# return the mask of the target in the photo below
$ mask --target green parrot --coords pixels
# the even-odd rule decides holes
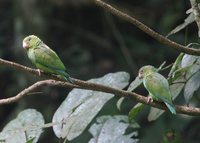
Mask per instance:
[[[30,35],[26,37],[25,37],[23,41],[23,48],[27,50],[28,57],[31,61],[38,69],[39,76],[41,73],[41,71],[54,74],[59,75],[69,82],[72,83],[74,83],[73,82],[69,75],[66,71],[66,69],[64,65],[56,53],[51,49],[41,40],[36,36],[34,35]]]
[[[169,84],[166,78],[160,74],[158,72],[156,68],[152,66],[148,65],[143,67],[139,70],[139,78],[143,80],[144,87],[148,90],[150,96],[148,98],[147,102],[152,102],[153,100],[154,99],[158,101],[163,101],[166,105],[172,114],[176,114],[176,111],[174,106],[172,102],[172,98],[171,93],[169,88]]]

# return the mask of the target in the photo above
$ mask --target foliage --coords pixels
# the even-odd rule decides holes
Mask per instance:
[[[16,143],[29,142],[36,143],[38,140],[42,132],[42,129],[41,129],[44,124],[44,119],[41,113],[40,113],[34,109],[27,109],[25,110],[20,112],[16,119],[13,120],[8,123],[4,128],[0,134],[0,139],[2,142],[11,143]]]
[[[138,139],[136,137],[138,136],[138,132],[137,131],[133,131],[130,133],[126,135],[125,134],[127,128],[136,129],[139,127],[138,124],[133,122],[129,123],[128,120],[127,116],[117,115],[112,117],[110,116],[102,116],[97,118],[96,121],[98,123],[93,124],[90,128],[89,131],[93,136],[93,138],[88,142],[91,143],[97,143],[95,142],[107,143],[111,142],[120,143],[124,142],[129,143],[137,143],[138,141]],[[134,136],[135,137],[133,140],[132,136]]]
[[[59,0],[53,0],[43,1],[35,0],[31,1],[23,0],[10,1],[2,0],[0,7],[0,57],[26,65],[31,65],[22,49],[21,42],[24,37],[30,34],[38,35],[48,45],[57,52],[66,66],[70,74],[74,77],[107,86],[147,95],[142,85],[142,81],[137,76],[137,70],[144,65],[152,65],[156,67],[166,60],[166,66],[173,64],[166,69],[165,66],[161,65],[158,71],[168,79],[175,104],[193,107],[199,107],[200,79],[200,61],[199,56],[194,56],[169,50],[165,45],[160,45],[140,31],[129,24],[105,12],[86,0],[67,1]],[[81,142],[118,142],[140,142],[144,143],[155,142],[161,142],[163,143],[172,142],[176,143],[185,142],[195,143],[199,141],[198,133],[200,132],[198,117],[183,116],[183,115],[172,116],[169,112],[145,105],[141,103],[136,103],[128,98],[123,98],[119,99],[116,95],[101,92],[78,89],[69,90],[61,88],[47,88],[45,87],[31,96],[24,98],[15,104],[0,107],[0,123],[2,130],[0,134],[0,142],[25,142],[29,143],[36,142],[66,142],[74,143]],[[122,9],[137,18],[159,33],[169,33],[170,39],[186,44],[191,43],[198,42],[199,40],[197,35],[198,31],[195,24],[190,24],[196,21],[195,20],[193,9],[188,8],[188,3],[176,1],[157,1],[153,0],[137,1],[127,0],[129,1],[111,1],[110,4]],[[0,66],[0,80],[1,98],[6,98],[14,95],[28,85],[40,79],[8,68]],[[188,48],[194,48],[194,44],[189,44]],[[129,82],[129,78],[135,80]],[[185,14],[185,9],[189,9]],[[117,71],[127,71],[125,72],[115,72]]]
[[[96,116],[103,106],[109,100],[114,97],[114,95],[107,93],[78,89],[73,89],[57,110],[54,115],[52,120],[54,133],[59,138],[67,139],[68,140],[72,140],[80,135],[86,128],[90,123],[95,116]],[[25,142],[25,141],[30,142],[32,138],[34,138],[33,142],[37,142],[40,135],[41,131],[39,132],[44,125],[44,120],[41,114],[32,109],[28,109],[21,112],[16,119],[13,120],[5,127],[1,133],[1,138],[7,142],[18,142],[17,140],[19,139],[19,142]],[[121,89],[128,85],[129,79],[129,74],[125,72],[118,72],[116,73],[110,73],[100,78],[92,79],[87,82],[102,84],[115,88]],[[123,135],[124,131],[127,127],[122,126],[122,132],[119,133],[119,135]],[[123,137],[116,139],[120,141],[124,139],[126,140],[126,136],[121,136]],[[131,142],[135,142],[134,140],[128,139],[128,135],[130,137],[134,134],[127,135],[127,139]],[[36,126],[36,129],[30,129],[29,125]],[[123,119],[128,118],[125,116],[120,118],[116,116],[116,119]],[[17,133],[18,127],[23,131]],[[13,138],[13,133],[17,137]],[[7,132],[10,130],[15,133]],[[26,141],[26,133],[28,139]],[[37,135],[34,134],[36,131]]]
[[[105,103],[109,101],[110,99],[114,97],[114,95],[108,93],[104,93],[95,91],[84,90],[80,89],[73,89],[54,114],[52,123],[53,122],[60,122],[61,124],[53,126],[54,131],[57,137],[60,138],[67,138],[67,140],[71,140],[80,135],[85,129],[88,125],[101,109]],[[94,79],[89,80],[89,82],[103,84],[108,86],[122,89],[123,88],[127,85],[129,80],[129,76],[128,73],[124,72],[119,72],[115,73],[111,73],[104,76],[100,78]]]

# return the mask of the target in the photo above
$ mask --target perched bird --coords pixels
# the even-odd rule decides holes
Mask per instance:
[[[176,114],[176,111],[174,106],[172,102],[172,98],[171,93],[169,88],[169,84],[166,78],[157,72],[157,69],[152,66],[148,65],[143,67],[139,70],[139,75],[138,75],[140,79],[144,79],[143,80],[144,87],[148,90],[150,96],[148,97],[148,101],[146,102],[152,102],[153,100],[154,99],[158,101],[163,101],[166,105],[172,114]]]
[[[35,35],[32,35],[25,37],[23,41],[23,48],[27,50],[28,57],[31,61],[38,69],[39,75],[41,74],[40,72],[42,71],[62,76],[65,79],[71,83],[73,83],[73,82],[69,75],[66,71],[66,69],[64,65],[56,53],[51,49],[41,40],[36,36]]]

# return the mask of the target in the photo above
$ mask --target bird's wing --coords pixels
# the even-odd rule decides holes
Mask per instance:
[[[62,71],[66,70],[66,69],[64,65],[60,59],[54,51],[50,49],[47,45],[43,44],[40,45],[36,48],[34,49],[35,61],[35,62],[47,67],[50,68],[57,70],[64,70]]]
[[[144,85],[146,88],[150,93],[151,94],[160,100],[162,100],[163,101],[171,104],[171,95],[168,82],[166,78],[164,78],[161,74],[157,73],[153,73],[149,75],[144,78]]]

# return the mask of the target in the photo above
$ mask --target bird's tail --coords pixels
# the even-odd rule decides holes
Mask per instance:
[[[166,105],[172,114],[176,114],[176,112],[175,108],[173,104],[168,104],[170,103],[165,102]]]
[[[73,84],[74,83],[72,79],[68,73],[66,72],[64,72],[63,75],[64,79],[68,81],[68,82]]]
[[[72,79],[69,74],[65,71],[59,71],[61,70],[58,71],[63,78],[70,83],[74,84],[72,83],[74,83]]]
[[[73,84],[74,83],[71,77],[69,76],[64,76],[64,79]]]

